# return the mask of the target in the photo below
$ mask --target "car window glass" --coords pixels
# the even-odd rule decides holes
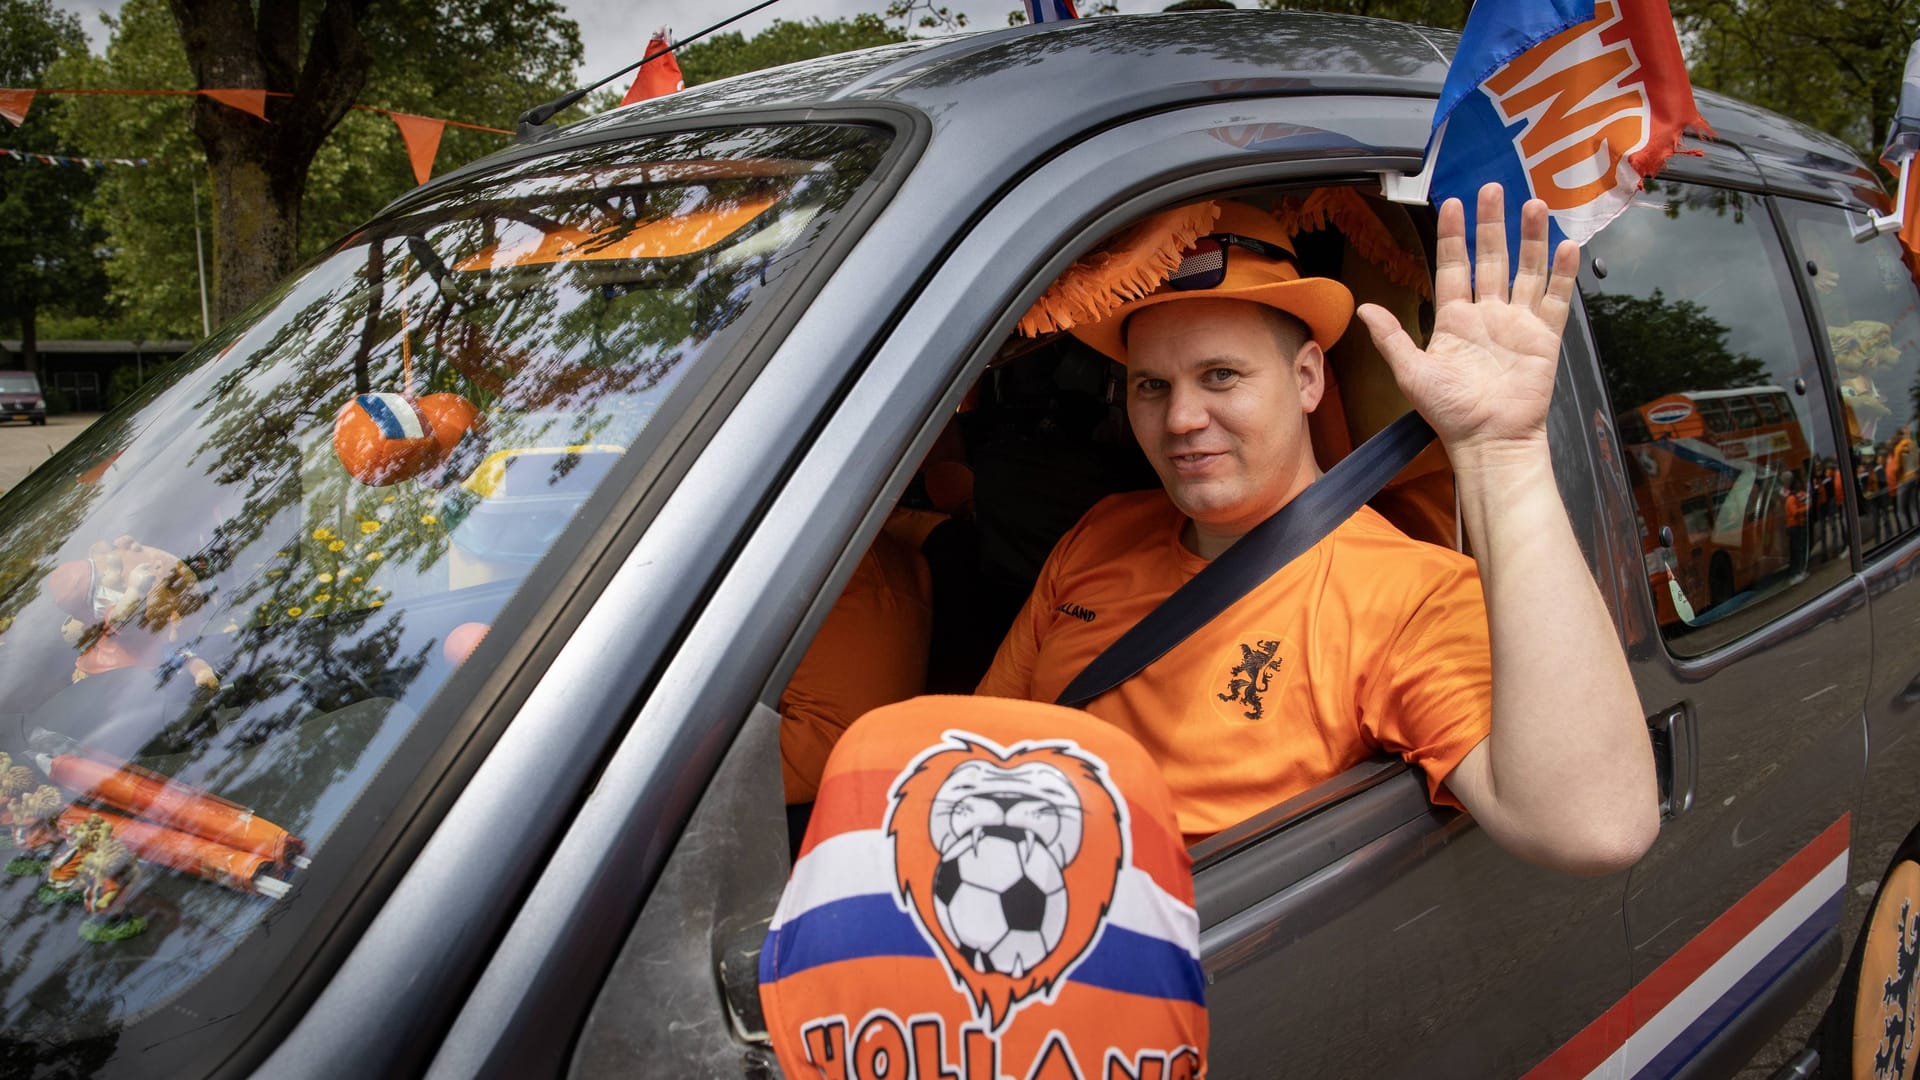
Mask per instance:
[[[1655,183],[1588,245],[1579,285],[1625,454],[1648,586],[1665,636],[1674,652],[1693,655],[1747,631],[1844,572],[1846,542],[1834,446],[1811,344],[1785,259],[1760,199],[1741,193],[1673,183]]]
[[[444,737],[416,727],[440,689],[485,638],[518,637],[501,612],[575,517],[647,429],[686,397],[675,385],[713,373],[746,322],[796,279],[787,275],[876,166],[888,140],[873,128],[797,125],[652,136],[530,160],[369,226],[277,292],[243,325],[176,365],[0,502],[0,678],[10,691],[0,719],[0,791],[15,851],[0,887],[0,1021],[10,1037],[51,1046],[114,1038],[233,957],[203,991],[230,1003],[271,974],[271,963],[368,852],[359,849],[415,779],[392,765],[396,748]],[[240,1007],[180,1005],[161,1016],[229,1015]]]
[[[1894,233],[1877,234],[1855,241],[1847,215],[1840,209],[1783,201],[1791,235],[1813,286],[1812,292],[1829,345],[1840,394],[1848,457],[1863,546],[1870,553],[1920,529],[1920,441],[1916,440],[1916,414],[1920,406],[1920,298],[1915,286],[1914,264]]]

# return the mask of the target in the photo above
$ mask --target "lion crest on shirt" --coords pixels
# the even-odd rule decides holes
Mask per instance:
[[[885,830],[892,842],[897,898],[947,967],[956,989],[968,997],[975,1015],[995,1031],[1030,1000],[1050,1000],[1068,973],[1091,952],[1105,923],[1127,855],[1128,828],[1124,802],[1113,789],[1107,764],[1069,740],[1023,741],[1006,749],[973,732],[947,731],[942,742],[923,751],[893,782]]]
[[[1278,639],[1256,638],[1252,642],[1238,644],[1239,660],[1228,672],[1224,690],[1215,694],[1217,700],[1239,706],[1245,719],[1257,722],[1265,717],[1266,694],[1272,689],[1274,678],[1283,671],[1285,660],[1280,654],[1282,642]]]

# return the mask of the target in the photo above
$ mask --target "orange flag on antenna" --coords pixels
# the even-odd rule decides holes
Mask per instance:
[[[250,114],[264,121],[268,119],[264,108],[267,95],[267,91],[255,89],[209,89],[200,91],[202,94],[228,106]]]
[[[644,56],[650,58],[666,53],[656,59],[644,59],[629,90],[621,102],[622,106],[672,93],[684,88],[684,80],[675,55],[669,51],[668,31],[664,29],[655,33],[648,43]]]
[[[430,176],[445,124],[445,120],[396,112],[388,112],[398,127],[406,145],[417,182],[424,184]]]
[[[22,124],[32,103],[35,93],[33,89],[0,89],[0,115],[17,127]]]

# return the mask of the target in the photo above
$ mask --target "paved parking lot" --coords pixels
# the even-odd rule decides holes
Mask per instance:
[[[0,424],[0,491],[9,489],[99,417],[99,413],[78,413],[49,418],[45,426],[35,426],[18,421]]]

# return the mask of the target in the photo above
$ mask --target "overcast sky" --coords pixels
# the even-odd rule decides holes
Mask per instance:
[[[638,59],[651,33],[663,24],[684,38],[739,10],[753,6],[754,0],[561,0],[579,26],[586,53],[581,73],[584,82],[595,79]],[[888,0],[780,0],[772,6],[728,27],[751,35],[780,19],[803,20],[816,16],[832,19],[867,12],[884,15]],[[1019,8],[1019,0],[947,0],[946,6],[969,17],[969,30],[1004,27],[1008,13]],[[105,35],[98,14],[118,10],[120,0],[56,0],[56,7],[80,14],[96,53],[104,47]],[[1119,9],[1127,13],[1159,10],[1168,0],[1120,0]]]

